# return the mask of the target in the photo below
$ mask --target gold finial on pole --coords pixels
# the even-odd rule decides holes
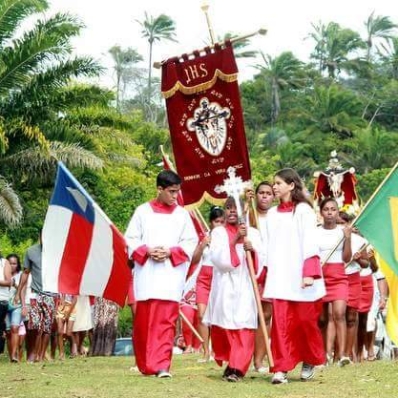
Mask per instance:
[[[215,43],[215,39],[214,34],[210,20],[208,13],[209,5],[206,0],[204,0],[202,3],[201,8],[205,15],[208,28],[211,41],[211,44],[214,45]]]

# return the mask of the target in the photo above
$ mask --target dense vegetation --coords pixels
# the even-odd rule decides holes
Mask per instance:
[[[43,221],[52,190],[57,160],[64,161],[117,226],[123,231],[135,207],[152,196],[154,179],[160,159],[159,145],[163,144],[170,153],[170,148],[164,109],[159,92],[159,80],[153,76],[145,58],[133,48],[123,49],[116,45],[109,50],[113,60],[116,86],[115,92],[82,82],[105,71],[91,58],[74,57],[70,40],[79,33],[84,24],[77,18],[67,14],[59,14],[47,19],[41,14],[50,7],[46,0],[0,0],[0,246],[3,253],[14,251],[21,253],[34,240]],[[274,171],[282,167],[295,167],[306,181],[311,190],[313,172],[326,166],[331,151],[336,149],[343,164],[357,170],[359,192],[364,200],[369,197],[388,170],[397,161],[398,137],[398,27],[389,17],[371,14],[365,23],[367,35],[362,38],[357,32],[333,22],[309,26],[308,40],[314,45],[309,62],[302,62],[291,52],[285,52],[275,57],[248,49],[249,42],[241,43],[237,51],[241,57],[249,57],[258,72],[253,79],[240,84],[254,182],[270,177]],[[167,40],[177,40],[174,21],[165,15],[155,17],[146,15],[138,22],[142,28],[142,36],[148,40],[149,61],[153,46]],[[38,16],[30,29],[20,32],[21,23],[33,16]]]

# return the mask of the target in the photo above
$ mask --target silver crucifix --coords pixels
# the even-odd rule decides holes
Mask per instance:
[[[225,192],[229,196],[233,197],[235,201],[237,210],[238,218],[242,221],[242,209],[240,201],[240,197],[244,194],[245,188],[251,187],[252,185],[251,181],[243,181],[241,177],[236,175],[236,169],[231,166],[227,169],[227,173],[229,178],[224,179],[224,185],[218,185],[214,188],[215,192],[219,194]]]

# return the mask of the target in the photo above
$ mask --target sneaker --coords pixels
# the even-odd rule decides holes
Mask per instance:
[[[287,372],[276,372],[273,376],[271,382],[273,384],[283,384],[288,382],[287,376]]]
[[[338,364],[339,367],[343,367],[352,363],[349,357],[345,356],[344,356],[339,359]]]
[[[233,373],[227,376],[226,377],[226,381],[230,382],[234,382],[235,383],[241,381],[241,376],[240,378],[237,374]]]
[[[253,370],[258,373],[263,374],[265,374],[269,372],[269,368],[264,366],[259,366],[261,367],[253,367]]]
[[[173,353],[174,354],[178,354],[176,355],[183,354],[184,351],[180,348],[176,346],[174,346],[172,351]]]
[[[158,372],[157,372],[156,376],[159,378],[171,378],[172,376],[168,371],[162,370]]]
[[[314,377],[315,373],[315,367],[311,365],[304,363],[303,363],[300,377],[302,381],[306,381],[311,379]]]

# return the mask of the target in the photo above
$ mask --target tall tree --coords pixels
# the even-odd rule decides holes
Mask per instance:
[[[281,109],[280,96],[280,92],[285,89],[302,87],[305,82],[305,77],[303,67],[303,63],[296,58],[291,52],[285,52],[274,58],[268,55],[261,54],[264,64],[256,66],[260,70],[271,87],[271,124],[273,125],[277,120]]]
[[[367,35],[366,41],[367,49],[367,53],[366,58],[368,62],[371,62],[372,52],[374,45],[375,39],[381,39],[386,42],[394,36],[394,32],[398,25],[392,22],[391,17],[383,16],[375,16],[373,11],[365,22],[365,24]]]
[[[116,107],[120,112],[120,102],[124,94],[126,87],[127,83],[132,80],[134,72],[134,66],[138,63],[143,60],[142,56],[134,49],[130,47],[126,49],[122,49],[119,45],[115,45],[108,51],[111,55],[114,62],[114,69],[116,77]]]
[[[339,73],[343,70],[349,73],[360,69],[363,64],[363,60],[356,54],[358,50],[365,48],[365,44],[357,32],[352,31],[351,29],[343,28],[338,24],[334,22],[330,22],[327,26],[320,23],[317,25],[312,25],[314,31],[310,33],[309,38],[313,39],[316,44],[313,52],[310,57],[318,63],[320,72],[326,71],[330,79],[335,79]]]
[[[149,53],[148,76],[148,103],[150,103],[151,95],[152,73],[152,58],[153,46],[156,41],[167,40],[176,42],[175,35],[175,23],[168,15],[162,14],[156,17],[150,16],[145,12],[145,19],[142,21],[136,20],[141,25],[142,29],[141,33],[143,37],[147,39],[149,44]]]

